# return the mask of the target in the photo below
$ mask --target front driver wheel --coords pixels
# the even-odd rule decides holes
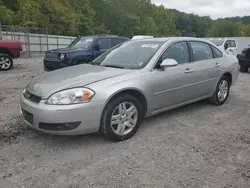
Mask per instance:
[[[212,98],[210,99],[211,103],[215,104],[216,105],[221,105],[225,103],[229,95],[230,89],[230,81],[228,76],[222,76],[222,77],[219,81],[218,83],[215,91]]]
[[[5,54],[0,54],[0,69],[4,71],[10,70],[13,66],[13,59],[9,56]]]
[[[134,97],[128,94],[123,94],[111,100],[107,105],[103,113],[101,123],[101,132],[110,140],[116,141],[120,141],[125,140],[132,137],[137,131],[139,128],[140,123],[143,117],[143,109],[141,103]]]

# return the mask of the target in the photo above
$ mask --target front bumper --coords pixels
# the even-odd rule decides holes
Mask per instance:
[[[241,66],[245,66],[250,67],[250,59],[245,58],[243,55],[239,54],[238,56],[237,54],[238,61],[239,59],[239,63]]]
[[[21,98],[21,107],[20,111],[27,125],[39,131],[52,134],[63,135],[79,135],[91,133],[98,132],[100,125],[100,121],[102,113],[101,110],[101,104],[93,102],[94,103],[87,103],[72,105],[46,105],[45,102],[47,100],[41,100],[40,103],[35,103],[28,100],[22,95]],[[62,125],[72,125],[72,128],[66,130],[50,128],[49,126]]]
[[[52,71],[54,70],[64,68],[69,66],[64,62],[56,61],[54,61],[44,60],[44,70],[47,71]]]

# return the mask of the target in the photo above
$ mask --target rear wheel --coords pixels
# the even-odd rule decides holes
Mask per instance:
[[[218,83],[215,91],[212,98],[210,99],[211,103],[215,104],[216,105],[221,105],[225,103],[229,95],[230,89],[230,80],[228,76],[222,76]]]
[[[141,103],[134,97],[128,94],[123,94],[111,100],[107,105],[103,113],[101,123],[101,132],[109,139],[115,141],[120,141],[125,140],[132,137],[137,131],[139,129],[140,123],[143,117],[143,109]]]
[[[242,66],[241,64],[240,68],[240,72],[244,72],[242,73],[248,72],[248,69],[250,69],[246,66]]]
[[[0,54],[0,69],[4,71],[10,70],[13,66],[13,59],[9,56],[5,54]]]

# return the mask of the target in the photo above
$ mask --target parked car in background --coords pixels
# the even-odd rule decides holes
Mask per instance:
[[[248,71],[250,67],[250,48],[246,48],[248,49],[244,49],[241,54],[238,54],[237,57],[239,61],[240,67],[240,71],[243,72],[248,72]]]
[[[135,35],[137,36],[133,36],[132,39],[133,40],[141,39],[154,38],[153,36],[143,35]]]
[[[66,135],[76,135],[100,131],[110,139],[117,141],[128,139],[136,133],[143,118],[146,117],[204,99],[209,99],[214,105],[222,105],[227,99],[230,91],[230,87],[235,83],[239,75],[239,68],[238,59],[234,56],[225,54],[209,41],[195,38],[175,38],[159,38],[136,40],[130,40],[114,47],[103,54],[92,62],[88,64],[81,65],[46,73],[36,78],[28,84],[21,97],[21,111],[24,118],[28,125],[35,129],[48,133]]]
[[[229,54],[236,55],[239,53],[236,40],[232,39],[208,39],[212,42],[221,50],[224,51]]]
[[[13,67],[13,59],[16,58],[20,57],[20,54],[22,50],[22,45],[20,41],[16,40],[0,40],[0,70],[6,71],[9,70]]]
[[[66,48],[47,51],[44,60],[44,69],[48,71],[55,70],[57,69],[75,65],[85,63],[87,63],[93,60],[109,49],[116,45],[126,41],[130,39],[129,38],[112,35],[97,35],[95,36],[91,36],[79,37],[77,38]]]

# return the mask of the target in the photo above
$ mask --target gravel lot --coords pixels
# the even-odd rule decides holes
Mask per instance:
[[[128,188],[171,187],[218,188],[230,188],[234,187],[245,188],[250,188],[250,73],[240,75],[238,82],[232,89],[230,97],[225,105],[218,107],[211,105],[205,101],[194,104],[155,116],[144,121],[138,132],[132,139],[118,143],[111,143],[98,134],[77,137],[53,136],[37,132],[26,127],[20,117],[19,108],[19,98],[22,90],[33,77],[42,73],[42,57],[37,57],[30,59],[20,59],[15,61],[14,69],[7,72],[0,72],[0,187],[11,188],[41,188],[45,187],[66,188],[111,187]]]

